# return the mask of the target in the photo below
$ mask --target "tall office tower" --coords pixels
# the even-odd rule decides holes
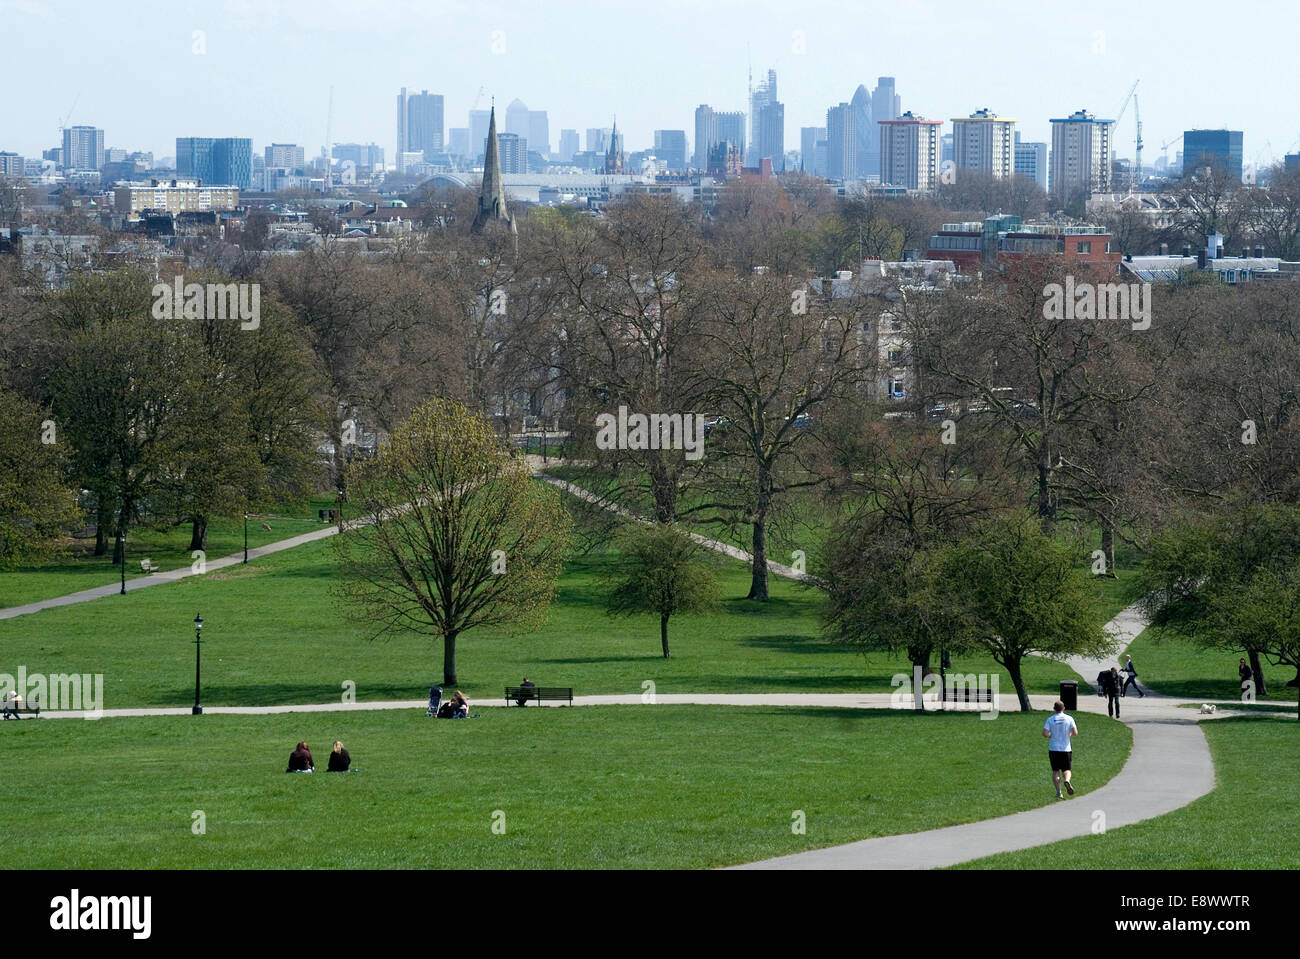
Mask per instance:
[[[941,155],[940,159],[941,167],[945,163],[953,162],[954,151],[953,134],[948,133],[942,135],[940,140],[941,148]]]
[[[603,156],[609,148],[610,128],[586,128],[586,150]]]
[[[570,129],[562,129],[560,133],[559,148],[559,161],[566,163],[571,162],[574,155],[580,150],[579,136],[576,130]]]
[[[800,140],[802,167],[804,172],[817,176],[825,176],[824,169],[819,169],[817,146],[819,142],[825,143],[826,137],[826,127],[802,127]]]
[[[360,168],[382,169],[384,165],[384,149],[373,143],[367,144],[348,143],[350,144],[338,144],[332,147],[332,156],[341,163],[350,161]]]
[[[1064,206],[1081,200],[1086,202],[1092,193],[1110,193],[1112,174],[1112,144],[1114,121],[1099,119],[1082,109],[1067,118],[1052,118],[1052,144],[1049,168],[1049,192]]]
[[[250,138],[215,138],[190,137],[176,139],[176,168],[178,177],[193,177],[202,180],[204,184],[234,186],[244,190],[252,189],[252,142]]]
[[[687,170],[686,139],[686,134],[684,130],[655,130],[654,135],[654,151],[657,158],[665,163],[669,171],[679,172]]]
[[[453,127],[448,129],[448,152],[453,155],[464,158],[470,156],[470,132],[468,127],[458,128]]]
[[[872,148],[866,160],[868,165],[867,173],[879,174],[880,147],[882,128],[878,125],[882,121],[897,119],[900,114],[900,99],[896,92],[895,77],[880,76],[877,81],[877,85],[872,94],[872,112],[870,128],[870,135],[872,139]],[[861,170],[864,159],[860,154],[859,165]]]
[[[953,118],[954,163],[958,169],[976,170],[989,173],[996,178],[1010,178],[1014,172],[1014,119],[998,117],[986,108],[973,113],[967,118]]]
[[[469,112],[468,120],[469,124],[469,148],[466,155],[473,163],[480,156],[485,156],[486,150],[486,143],[491,119],[495,108],[491,110],[473,110]]]
[[[909,112],[896,119],[880,121],[881,133],[880,177],[882,183],[913,190],[930,191],[937,187],[939,166],[939,137],[942,121],[927,119]]]
[[[710,147],[715,139],[714,112],[708,104],[701,104],[696,108],[694,116],[695,128],[694,142],[695,146],[692,164],[693,169],[704,171],[707,167]]]
[[[1243,169],[1243,131],[1221,130],[1186,130],[1183,138],[1184,172],[1208,166],[1225,170],[1234,181],[1241,182]]]
[[[850,102],[854,115],[856,143],[856,166],[851,175],[855,178],[863,178],[879,175],[879,128],[873,113],[874,109],[873,97],[864,85],[859,84]]]
[[[265,166],[269,168],[285,168],[292,171],[302,169],[305,165],[305,148],[292,144],[273,144],[264,148]]]
[[[397,96],[396,109],[396,155],[399,156],[408,151],[408,99],[406,88],[402,88]]]
[[[783,172],[785,167],[784,130],[784,104],[774,99],[760,106],[758,122],[758,139],[755,152],[756,164],[761,164],[761,160],[771,158],[773,172]]]
[[[760,83],[758,87],[752,90],[750,96],[750,127],[747,148],[745,152],[746,166],[758,167],[760,138],[761,114],[764,107],[777,102],[777,82],[775,70],[769,69],[766,80]],[[777,169],[777,160],[773,158],[773,168]],[[770,152],[762,156],[773,156]]]
[[[728,142],[736,145],[742,159],[745,155],[746,141],[745,129],[746,125],[746,117],[744,111],[734,111],[728,112],[714,111],[712,115],[713,129],[713,143]]]
[[[499,133],[497,137],[497,142],[500,170],[502,174],[528,173],[527,156],[528,147],[526,138],[510,133]]]
[[[850,103],[844,102],[827,110],[827,177],[831,179],[852,180],[858,177],[857,140],[855,111]]]
[[[62,164],[66,170],[81,171],[99,170],[105,164],[104,130],[91,126],[74,126],[63,129]]]
[[[419,94],[406,95],[407,112],[405,152],[421,152],[427,161],[444,151],[444,97],[423,91]]]
[[[530,130],[531,111],[520,99],[516,98],[507,106],[505,117],[505,132],[526,138],[529,134]]]
[[[1048,144],[1044,142],[1034,142],[1022,141],[1020,133],[1016,132],[1015,137],[1015,156],[1014,171],[1017,176],[1022,176],[1034,180],[1045,192],[1047,188],[1048,168]]]
[[[533,110],[529,112],[527,138],[531,149],[540,154],[543,159],[549,159],[550,155],[549,124],[547,112],[543,110]]]

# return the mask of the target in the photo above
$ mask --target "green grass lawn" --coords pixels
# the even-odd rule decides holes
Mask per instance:
[[[106,556],[92,556],[94,538],[70,544],[64,556],[38,567],[0,571],[0,608],[20,605],[120,581],[121,570],[112,560],[112,543]],[[141,578],[140,561],[146,557],[165,571],[192,566],[190,544],[191,526],[187,524],[161,530],[139,527],[129,531],[127,546],[127,579]],[[324,525],[317,518],[317,509],[333,506],[333,497],[313,499],[310,504],[284,508],[287,515],[254,516],[248,522],[248,542],[250,549],[319,529]],[[244,524],[241,518],[215,518],[210,521],[205,552],[210,560],[243,551]],[[262,529],[264,522],[271,530]]]
[[[1041,869],[1046,864],[1069,869],[1268,869],[1295,868],[1295,851],[1300,845],[1300,768],[1294,760],[1300,752],[1300,722],[1256,717],[1237,717],[1201,723],[1211,747],[1218,785],[1214,791],[1178,811],[1100,835],[1084,836],[1028,850],[997,855],[965,864],[960,868]]]
[[[1140,635],[1129,649],[1139,673],[1138,682],[1166,695],[1198,699],[1240,699],[1241,685],[1238,676],[1238,660],[1246,655],[1243,651],[1207,650],[1169,633],[1161,635],[1149,629]],[[1278,703],[1297,702],[1297,688],[1285,686],[1296,674],[1291,667],[1269,667],[1265,662],[1264,673],[1267,683],[1268,696],[1259,699]]]
[[[835,709],[747,708],[663,705],[561,709],[482,708],[477,720],[426,720],[420,711],[5,722],[6,792],[29,800],[0,804],[0,834],[14,839],[11,864],[24,868],[608,868],[693,868],[726,865],[866,838],[974,821],[1052,803],[1039,731],[1044,714],[1005,713],[992,722],[967,714],[917,714]],[[1128,728],[1100,718],[1089,730],[1097,788],[1119,771],[1132,744]],[[359,773],[285,775],[287,756],[299,738],[310,742],[321,770],[333,738],[345,742]],[[806,815],[806,834],[791,831],[798,810]],[[204,836],[191,832],[199,809],[207,822]],[[504,814],[505,834],[492,833],[496,811]]]
[[[342,615],[328,589],[335,578],[330,543],[317,542],[177,583],[0,621],[0,672],[15,674],[20,664],[30,673],[104,673],[105,708],[185,705],[193,701],[194,614],[203,615],[203,703],[213,705],[260,705],[338,701],[350,680],[360,701],[421,698],[442,678],[441,642],[411,633],[374,641]],[[828,643],[819,632],[820,597],[814,590],[773,577],[770,602],[743,600],[749,585],[747,567],[736,561],[721,559],[723,603],[713,614],[673,617],[670,626],[671,660],[661,657],[657,618],[612,619],[605,614],[601,594],[613,554],[591,554],[568,564],[546,626],[522,636],[486,629],[464,634],[457,646],[460,687],[471,697],[500,697],[504,686],[527,676],[540,685],[572,686],[578,694],[641,694],[646,680],[655,682],[658,693],[892,692],[895,673],[912,674],[904,656],[876,653],[869,656]],[[1032,658],[1024,667],[1030,692],[1055,693],[1059,679],[1078,677],[1065,665]],[[953,669],[967,673],[1000,673],[1000,692],[1012,692],[1010,680],[989,658],[971,656],[954,659]]]

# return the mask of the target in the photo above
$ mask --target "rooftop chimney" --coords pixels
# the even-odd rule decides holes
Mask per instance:
[[[1264,247],[1261,245],[1257,245],[1255,248],[1255,254],[1254,254],[1256,258],[1264,258]]]
[[[1160,255],[1167,256],[1169,250],[1168,243],[1160,243]]]

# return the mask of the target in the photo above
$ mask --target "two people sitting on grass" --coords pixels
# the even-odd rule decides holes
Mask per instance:
[[[286,773],[314,773],[314,762],[308,744],[304,741],[300,741],[290,756]]]
[[[460,690],[456,690],[451,697],[440,705],[437,712],[437,718],[468,718],[468,700]]]

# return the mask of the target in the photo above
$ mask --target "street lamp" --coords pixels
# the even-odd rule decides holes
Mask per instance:
[[[125,542],[125,533],[124,528],[119,530],[119,552],[121,563],[121,584],[120,595],[126,595],[126,580],[125,575],[126,565]]]
[[[248,559],[248,520],[249,516],[246,512],[243,517],[244,521],[244,548],[243,563],[247,565]]]
[[[192,711],[192,715],[201,715],[203,711],[200,702],[200,667],[201,633],[203,622],[201,615],[196,614],[194,622],[195,630],[196,662],[195,685],[195,701]]]

